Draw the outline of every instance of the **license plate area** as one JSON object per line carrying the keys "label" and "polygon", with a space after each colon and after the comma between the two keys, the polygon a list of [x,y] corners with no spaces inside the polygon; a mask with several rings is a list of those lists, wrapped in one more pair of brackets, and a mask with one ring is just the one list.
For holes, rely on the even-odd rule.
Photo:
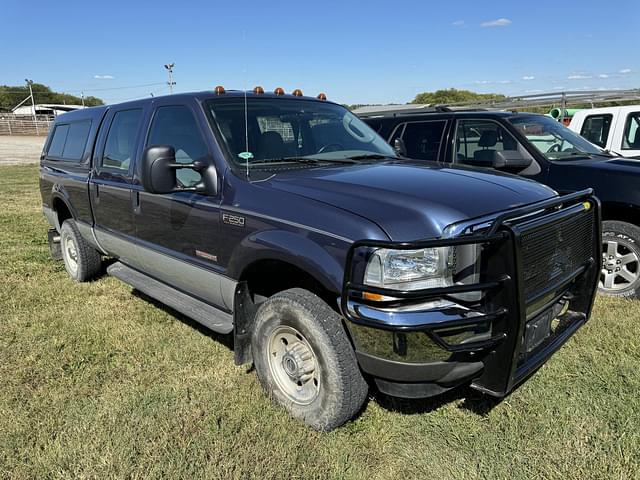
{"label": "license plate area", "polygon": [[538,347],[551,335],[551,324],[553,319],[554,309],[550,308],[545,311],[526,323],[525,328],[524,342],[523,349],[523,353],[528,354],[535,350]]}

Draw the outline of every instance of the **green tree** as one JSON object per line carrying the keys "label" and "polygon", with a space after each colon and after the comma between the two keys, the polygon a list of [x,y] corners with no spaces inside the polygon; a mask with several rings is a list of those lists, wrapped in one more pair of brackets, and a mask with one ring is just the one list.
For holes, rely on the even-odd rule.
{"label": "green tree", "polygon": [[[48,86],[42,84],[34,83],[32,86],[34,97],[36,104],[48,103],[55,104],[63,104],[82,105],[82,98],[80,97],[64,93],[53,92]],[[14,86],[0,85],[0,111],[9,111],[24,99],[29,96],[29,88],[26,86]],[[103,100],[92,96],[84,97],[84,104],[87,106],[95,106],[104,104]]]}
{"label": "green tree", "polygon": [[455,103],[496,100],[504,99],[506,97],[501,94],[489,93],[485,94],[473,92],[468,90],[460,90],[453,88],[448,89],[443,89],[432,92],[424,92],[417,95],[411,103],[418,104],[438,104],[443,105]]}

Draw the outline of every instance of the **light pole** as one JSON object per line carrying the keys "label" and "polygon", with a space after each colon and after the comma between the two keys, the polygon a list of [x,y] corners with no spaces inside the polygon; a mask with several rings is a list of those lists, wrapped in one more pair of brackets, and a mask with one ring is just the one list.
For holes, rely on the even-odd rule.
{"label": "light pole", "polygon": [[169,64],[165,64],[164,66],[165,68],[168,72],[168,83],[170,91],[170,94],[173,94],[173,86],[177,83],[173,81],[173,75],[172,77],[173,69],[174,65],[175,67],[175,63],[171,63]]}
{"label": "light pole", "polygon": [[28,79],[24,79],[29,89],[30,93],[31,100],[32,106],[32,111],[35,129],[36,131],[36,135],[39,135],[39,129],[38,129],[36,113],[35,104],[32,88],[33,80]]}

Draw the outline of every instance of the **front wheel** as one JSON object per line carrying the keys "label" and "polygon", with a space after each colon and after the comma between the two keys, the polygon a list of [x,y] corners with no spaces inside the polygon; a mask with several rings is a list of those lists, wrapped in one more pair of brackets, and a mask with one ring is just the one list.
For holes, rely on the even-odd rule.
{"label": "front wheel", "polygon": [[618,221],[604,221],[603,226],[603,252],[602,265],[599,286],[599,292],[614,296],[636,298],[640,296],[640,228],[632,224]]}
{"label": "front wheel", "polygon": [[285,407],[291,414],[317,430],[329,431],[345,423],[357,413],[366,399],[368,387],[358,367],[355,354],[342,325],[340,317],[319,297],[303,289],[292,289],[274,295],[262,304],[257,312],[252,337],[252,349],[255,368],[262,385],[277,403]]}

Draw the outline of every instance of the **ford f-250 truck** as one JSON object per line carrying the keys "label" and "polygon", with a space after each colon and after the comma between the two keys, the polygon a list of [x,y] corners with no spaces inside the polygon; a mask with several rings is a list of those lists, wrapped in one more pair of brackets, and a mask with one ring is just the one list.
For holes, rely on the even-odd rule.
{"label": "ford f-250 truck", "polygon": [[466,384],[496,397],[505,396],[539,367],[589,318],[596,287],[600,259],[599,203],[588,190],[561,197],[548,187],[517,177],[398,158],[388,144],[348,110],[319,96],[311,98],[277,89],[274,93],[226,91],[218,86],[214,91],[167,96],[75,111],[57,117],[41,157],[40,184],[44,213],[52,227],[48,234],[53,255],[63,258],[68,274],[76,281],[88,281],[101,272],[104,257],[112,257],[106,272],[215,331],[233,335],[236,363],[253,363],[264,389],[290,412],[316,429],[330,430],[354,417],[367,397],[370,385],[391,396],[423,398]]}

